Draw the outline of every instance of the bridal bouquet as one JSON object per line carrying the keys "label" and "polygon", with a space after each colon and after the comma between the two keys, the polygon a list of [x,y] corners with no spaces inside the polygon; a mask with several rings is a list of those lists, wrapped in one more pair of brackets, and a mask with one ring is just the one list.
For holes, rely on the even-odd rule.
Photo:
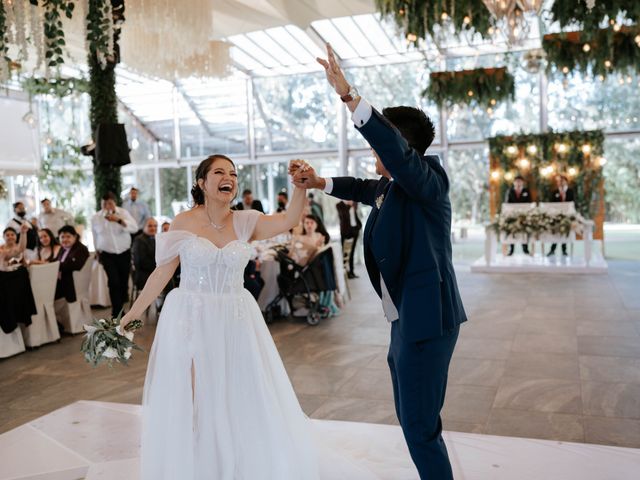
{"label": "bridal bouquet", "polygon": [[133,350],[143,351],[143,349],[136,345],[133,341],[134,335],[134,331],[142,327],[142,322],[138,320],[134,320],[126,326],[124,332],[120,327],[121,314],[117,318],[111,319],[94,319],[91,325],[84,325],[85,337],[81,347],[85,360],[95,367],[106,361],[111,368],[114,362],[121,363],[127,365]]}

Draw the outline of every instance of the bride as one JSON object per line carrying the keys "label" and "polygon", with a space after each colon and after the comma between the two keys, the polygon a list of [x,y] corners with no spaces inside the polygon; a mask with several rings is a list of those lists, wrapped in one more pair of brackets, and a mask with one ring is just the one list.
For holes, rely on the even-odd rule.
{"label": "bride", "polygon": [[[266,239],[288,231],[299,222],[305,203],[305,191],[296,187],[287,212],[267,216],[253,210],[231,211],[229,207],[238,190],[236,167],[230,158],[214,154],[199,164],[192,193],[195,208],[177,215],[168,233],[158,235],[156,249],[157,266],[137,300],[121,321],[121,327],[138,318],[163,289],[180,263],[181,267],[180,287],[171,291],[164,304],[151,352],[144,386],[141,466],[143,480],[314,480],[371,479],[377,477],[334,451],[320,440],[302,411],[258,306],[250,293],[243,288],[243,272],[251,254],[250,241]],[[292,160],[289,173],[308,168],[305,161]]]}

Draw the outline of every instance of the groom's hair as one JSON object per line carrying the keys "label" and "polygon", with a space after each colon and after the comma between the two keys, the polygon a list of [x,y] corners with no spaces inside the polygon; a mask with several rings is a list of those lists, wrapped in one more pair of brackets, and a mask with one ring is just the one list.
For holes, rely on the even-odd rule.
{"label": "groom's hair", "polygon": [[384,108],[382,113],[385,118],[399,130],[404,139],[408,142],[409,146],[413,148],[422,156],[434,140],[435,134],[435,127],[428,116],[421,110],[417,108],[405,106],[399,106]]}

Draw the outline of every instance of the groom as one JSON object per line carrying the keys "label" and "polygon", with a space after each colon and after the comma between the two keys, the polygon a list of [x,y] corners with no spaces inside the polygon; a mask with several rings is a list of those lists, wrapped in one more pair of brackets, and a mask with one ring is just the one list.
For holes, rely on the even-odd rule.
{"label": "groom", "polygon": [[378,180],[365,180],[346,177],[321,179],[313,169],[295,172],[294,183],[299,186],[321,189],[338,198],[364,203],[372,207],[364,232],[365,262],[371,282],[381,300],[385,316],[391,324],[391,338],[388,360],[393,385],[396,410],[411,456],[423,480],[445,480],[454,478],[443,439],[440,412],[443,406],[450,360],[458,337],[459,325],[467,319],[459,294],[451,259],[452,251],[450,240],[451,206],[448,196],[449,182],[437,156],[423,156],[434,137],[434,127],[422,111],[408,107],[387,108],[381,115],[368,104],[346,80],[329,45],[327,45],[328,60],[318,59],[325,69],[328,81],[351,111],[355,126],[371,146],[376,158],[376,171],[383,177]]}

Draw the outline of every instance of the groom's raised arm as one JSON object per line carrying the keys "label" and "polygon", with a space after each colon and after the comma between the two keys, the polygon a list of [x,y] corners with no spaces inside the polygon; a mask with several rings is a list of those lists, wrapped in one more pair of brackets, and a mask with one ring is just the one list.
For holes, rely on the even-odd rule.
{"label": "groom's raised arm", "polygon": [[345,200],[352,200],[356,202],[368,205],[373,207],[375,203],[376,193],[379,181],[380,180],[362,179],[351,177],[334,177],[325,179],[326,185],[323,191],[333,196]]}

